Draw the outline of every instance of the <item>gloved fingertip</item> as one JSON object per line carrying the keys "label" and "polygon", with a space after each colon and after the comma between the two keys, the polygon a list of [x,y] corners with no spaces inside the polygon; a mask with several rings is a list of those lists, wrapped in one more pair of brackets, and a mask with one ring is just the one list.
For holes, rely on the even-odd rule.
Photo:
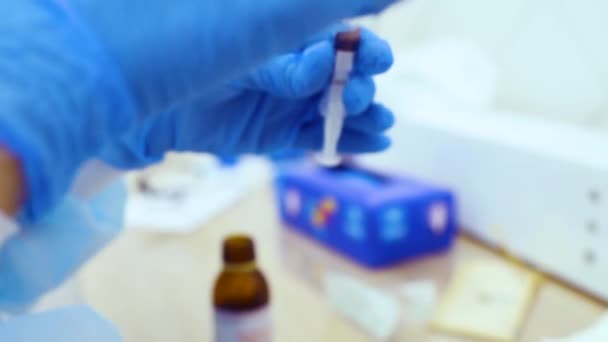
{"label": "gloved fingertip", "polygon": [[381,152],[389,148],[392,142],[390,138],[386,136],[382,135],[378,136],[374,136],[373,138],[370,138],[365,147],[365,150],[361,151],[363,153],[374,153]]}
{"label": "gloved fingertip", "polygon": [[394,58],[392,50],[389,44],[386,40],[382,39],[370,30],[363,29],[361,43],[357,57],[356,66],[356,70],[360,73],[366,75],[372,75],[385,72],[390,69],[394,62]]}
{"label": "gloved fingertip", "polygon": [[330,80],[332,72],[334,60],[334,54],[332,46],[329,41],[325,40],[312,45],[304,50],[291,74],[291,85],[293,97],[302,97],[309,96],[322,90],[327,85]]}
{"label": "gloved fingertip", "polygon": [[340,153],[373,153],[382,151],[388,148],[391,144],[391,139],[385,135],[376,133],[366,133],[351,129],[347,129],[342,132],[340,140],[339,149]]}
{"label": "gloved fingertip", "polygon": [[395,118],[391,111],[386,110],[385,109],[380,116],[379,123],[379,125],[382,130],[386,130],[390,128],[394,125],[395,121]]}
{"label": "gloved fingertip", "polygon": [[354,77],[346,84],[343,95],[343,100],[346,111],[349,115],[358,115],[366,111],[373,101],[376,89],[374,81],[371,77]]}
{"label": "gloved fingertip", "polygon": [[378,152],[383,151],[387,149],[391,146],[392,142],[392,140],[387,136],[380,136],[378,140],[378,144],[377,145],[378,149],[377,150]]}

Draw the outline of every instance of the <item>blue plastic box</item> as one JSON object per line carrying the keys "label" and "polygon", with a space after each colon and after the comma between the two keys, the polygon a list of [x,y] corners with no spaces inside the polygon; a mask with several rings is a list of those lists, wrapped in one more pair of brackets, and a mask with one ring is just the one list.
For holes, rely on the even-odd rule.
{"label": "blue plastic box", "polygon": [[450,247],[456,235],[456,221],[455,198],[449,190],[410,178],[379,173],[349,165],[331,169],[322,168],[308,161],[283,165],[276,179],[277,199],[281,217],[286,228],[295,230],[307,236],[369,268],[385,267],[427,254],[441,251]]}

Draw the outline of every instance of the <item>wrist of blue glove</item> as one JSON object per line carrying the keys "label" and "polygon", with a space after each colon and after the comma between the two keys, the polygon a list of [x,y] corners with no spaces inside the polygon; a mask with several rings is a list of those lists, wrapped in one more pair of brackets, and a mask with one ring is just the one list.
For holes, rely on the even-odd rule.
{"label": "wrist of blue glove", "polygon": [[27,186],[27,200],[21,216],[26,220],[36,220],[52,209],[61,199],[69,187],[73,176],[81,164],[90,157],[96,155],[100,146],[114,135],[127,130],[134,118],[132,100],[125,83],[102,49],[91,36],[83,24],[64,7],[54,1],[24,1],[0,1],[0,13],[4,14],[0,24],[0,108],[0,142],[20,159]]}
{"label": "wrist of blue glove", "polygon": [[43,341],[56,342],[118,342],[123,341],[117,328],[89,307],[85,306],[75,306],[39,313],[31,314],[13,318],[0,324],[0,341],[23,342]]}
{"label": "wrist of blue glove", "polygon": [[[134,168],[148,165],[160,159],[165,152],[170,150],[183,151],[208,152],[220,155],[235,155],[247,153],[269,154],[292,149],[319,150],[323,141],[323,119],[320,114],[321,99],[328,86],[332,74],[334,61],[333,37],[335,29],[323,35],[302,50],[280,56],[243,77],[208,91],[204,96],[148,120],[124,136],[120,142],[106,146],[103,152],[104,159],[116,166],[124,168]],[[374,103],[375,89],[373,76],[389,69],[393,60],[391,50],[387,43],[367,30],[363,30],[360,46],[351,77],[345,87],[343,99],[348,116],[346,120],[339,146],[340,152],[351,153],[376,152],[387,148],[390,142],[384,133],[394,122],[393,114],[380,104]]]}
{"label": "wrist of blue glove", "polygon": [[126,198],[126,187],[121,182],[117,182],[89,201],[83,201],[73,196],[68,196],[60,205],[38,222],[20,225],[18,233],[7,240],[4,244],[0,244],[0,313],[19,313],[25,311],[41,296],[57,287],[77,271],[79,267],[93,256],[114,238],[123,226],[124,206]]}

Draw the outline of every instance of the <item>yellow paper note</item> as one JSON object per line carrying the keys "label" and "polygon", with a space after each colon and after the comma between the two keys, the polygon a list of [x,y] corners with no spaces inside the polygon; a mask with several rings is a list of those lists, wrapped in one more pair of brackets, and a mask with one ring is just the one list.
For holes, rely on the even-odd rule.
{"label": "yellow paper note", "polygon": [[535,273],[505,262],[482,260],[474,260],[461,265],[457,270],[439,306],[432,323],[433,327],[447,332],[489,340],[500,341],[514,341],[533,300],[540,279]]}

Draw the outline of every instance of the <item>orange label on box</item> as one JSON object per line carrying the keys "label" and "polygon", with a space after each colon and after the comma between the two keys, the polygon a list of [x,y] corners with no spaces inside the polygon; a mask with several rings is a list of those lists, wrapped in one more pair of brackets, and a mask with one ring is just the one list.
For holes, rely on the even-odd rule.
{"label": "orange label on box", "polygon": [[269,305],[255,311],[250,312],[236,313],[228,311],[215,309],[215,340],[218,342],[268,342],[272,341],[272,326],[271,315]]}

